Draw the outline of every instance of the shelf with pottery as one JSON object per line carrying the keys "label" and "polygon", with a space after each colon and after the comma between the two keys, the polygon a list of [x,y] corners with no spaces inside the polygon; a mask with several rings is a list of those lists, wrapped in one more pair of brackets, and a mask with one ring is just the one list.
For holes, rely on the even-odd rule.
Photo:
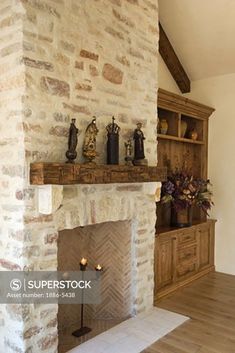
{"label": "shelf with pottery", "polygon": [[204,137],[203,120],[193,117],[185,115],[175,112],[168,111],[159,107],[158,110],[159,123],[158,124],[158,137],[164,139],[174,140],[174,141],[190,143],[200,144],[204,144]]}
{"label": "shelf with pottery", "polygon": [[179,137],[166,134],[164,135],[165,134],[161,134],[157,133],[159,134],[157,135],[159,139],[172,140],[172,141],[183,142],[193,144],[204,145],[205,143],[204,141],[194,140],[186,138]]}
{"label": "shelf with pottery", "polygon": [[[195,207],[193,210],[192,221],[192,225],[188,227],[178,228],[172,226],[172,213],[171,206],[158,203],[157,208],[156,238],[155,247],[155,299],[157,300],[166,295],[214,269],[214,239],[215,221],[207,220],[206,215]],[[202,178],[207,180],[208,148],[208,123],[210,115],[213,113],[214,109],[176,94],[160,89],[158,95],[158,116],[159,120],[158,129],[158,167],[167,167],[168,175],[178,171],[185,171],[197,178]]]}

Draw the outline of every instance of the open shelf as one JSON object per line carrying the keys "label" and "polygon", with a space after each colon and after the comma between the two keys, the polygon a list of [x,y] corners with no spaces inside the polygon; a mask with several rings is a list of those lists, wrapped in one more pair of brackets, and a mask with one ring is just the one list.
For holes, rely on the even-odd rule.
{"label": "open shelf", "polygon": [[162,139],[175,141],[189,143],[193,144],[204,145],[205,143],[204,141],[194,140],[186,138],[177,137],[177,136],[168,135],[158,134],[158,138]]}

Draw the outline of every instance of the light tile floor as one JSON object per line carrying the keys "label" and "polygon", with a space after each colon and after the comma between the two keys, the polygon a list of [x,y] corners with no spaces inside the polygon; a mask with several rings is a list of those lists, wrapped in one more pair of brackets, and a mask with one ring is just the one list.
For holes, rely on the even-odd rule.
{"label": "light tile floor", "polygon": [[158,308],[153,308],[150,312],[142,313],[135,317],[127,320],[103,333],[69,351],[69,353],[139,353],[159,339],[167,334],[189,319],[187,317]]}

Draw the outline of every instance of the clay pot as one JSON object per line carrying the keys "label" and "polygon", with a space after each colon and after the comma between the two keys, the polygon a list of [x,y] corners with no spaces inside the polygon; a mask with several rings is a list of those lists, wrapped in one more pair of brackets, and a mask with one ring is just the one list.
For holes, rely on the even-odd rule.
{"label": "clay pot", "polygon": [[192,129],[189,133],[189,138],[195,141],[197,140],[198,136],[198,134],[196,130],[194,129]]}
{"label": "clay pot", "polygon": [[165,134],[163,135],[167,134],[168,128],[168,123],[166,119],[161,119],[159,123],[159,128],[160,134]]}

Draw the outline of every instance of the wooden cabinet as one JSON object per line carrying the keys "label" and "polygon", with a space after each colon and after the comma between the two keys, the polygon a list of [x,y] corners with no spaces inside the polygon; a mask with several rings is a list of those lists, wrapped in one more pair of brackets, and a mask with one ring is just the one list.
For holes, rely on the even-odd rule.
{"label": "wooden cabinet", "polygon": [[[214,231],[215,221],[207,220],[206,216],[199,209],[194,209],[193,216],[193,226],[186,228],[175,229],[170,226],[171,210],[170,205],[162,205],[158,202],[157,207],[156,239],[155,248],[155,298],[157,299],[171,292],[210,271],[214,269]],[[168,127],[168,132],[161,130],[161,124],[158,125],[158,167],[166,167],[169,174],[176,171],[186,170],[195,177],[199,177],[207,179],[208,145],[208,126],[209,116],[213,113],[214,109],[181,96],[159,89],[158,96],[158,114],[159,122],[166,120]],[[196,138],[192,135],[192,131],[196,132]]]}
{"label": "wooden cabinet", "polygon": [[207,220],[206,222],[194,224],[192,227],[180,229],[161,228],[158,234],[156,234],[155,249],[155,298],[156,300],[170,293],[213,270],[214,270],[214,232],[215,220]]}

